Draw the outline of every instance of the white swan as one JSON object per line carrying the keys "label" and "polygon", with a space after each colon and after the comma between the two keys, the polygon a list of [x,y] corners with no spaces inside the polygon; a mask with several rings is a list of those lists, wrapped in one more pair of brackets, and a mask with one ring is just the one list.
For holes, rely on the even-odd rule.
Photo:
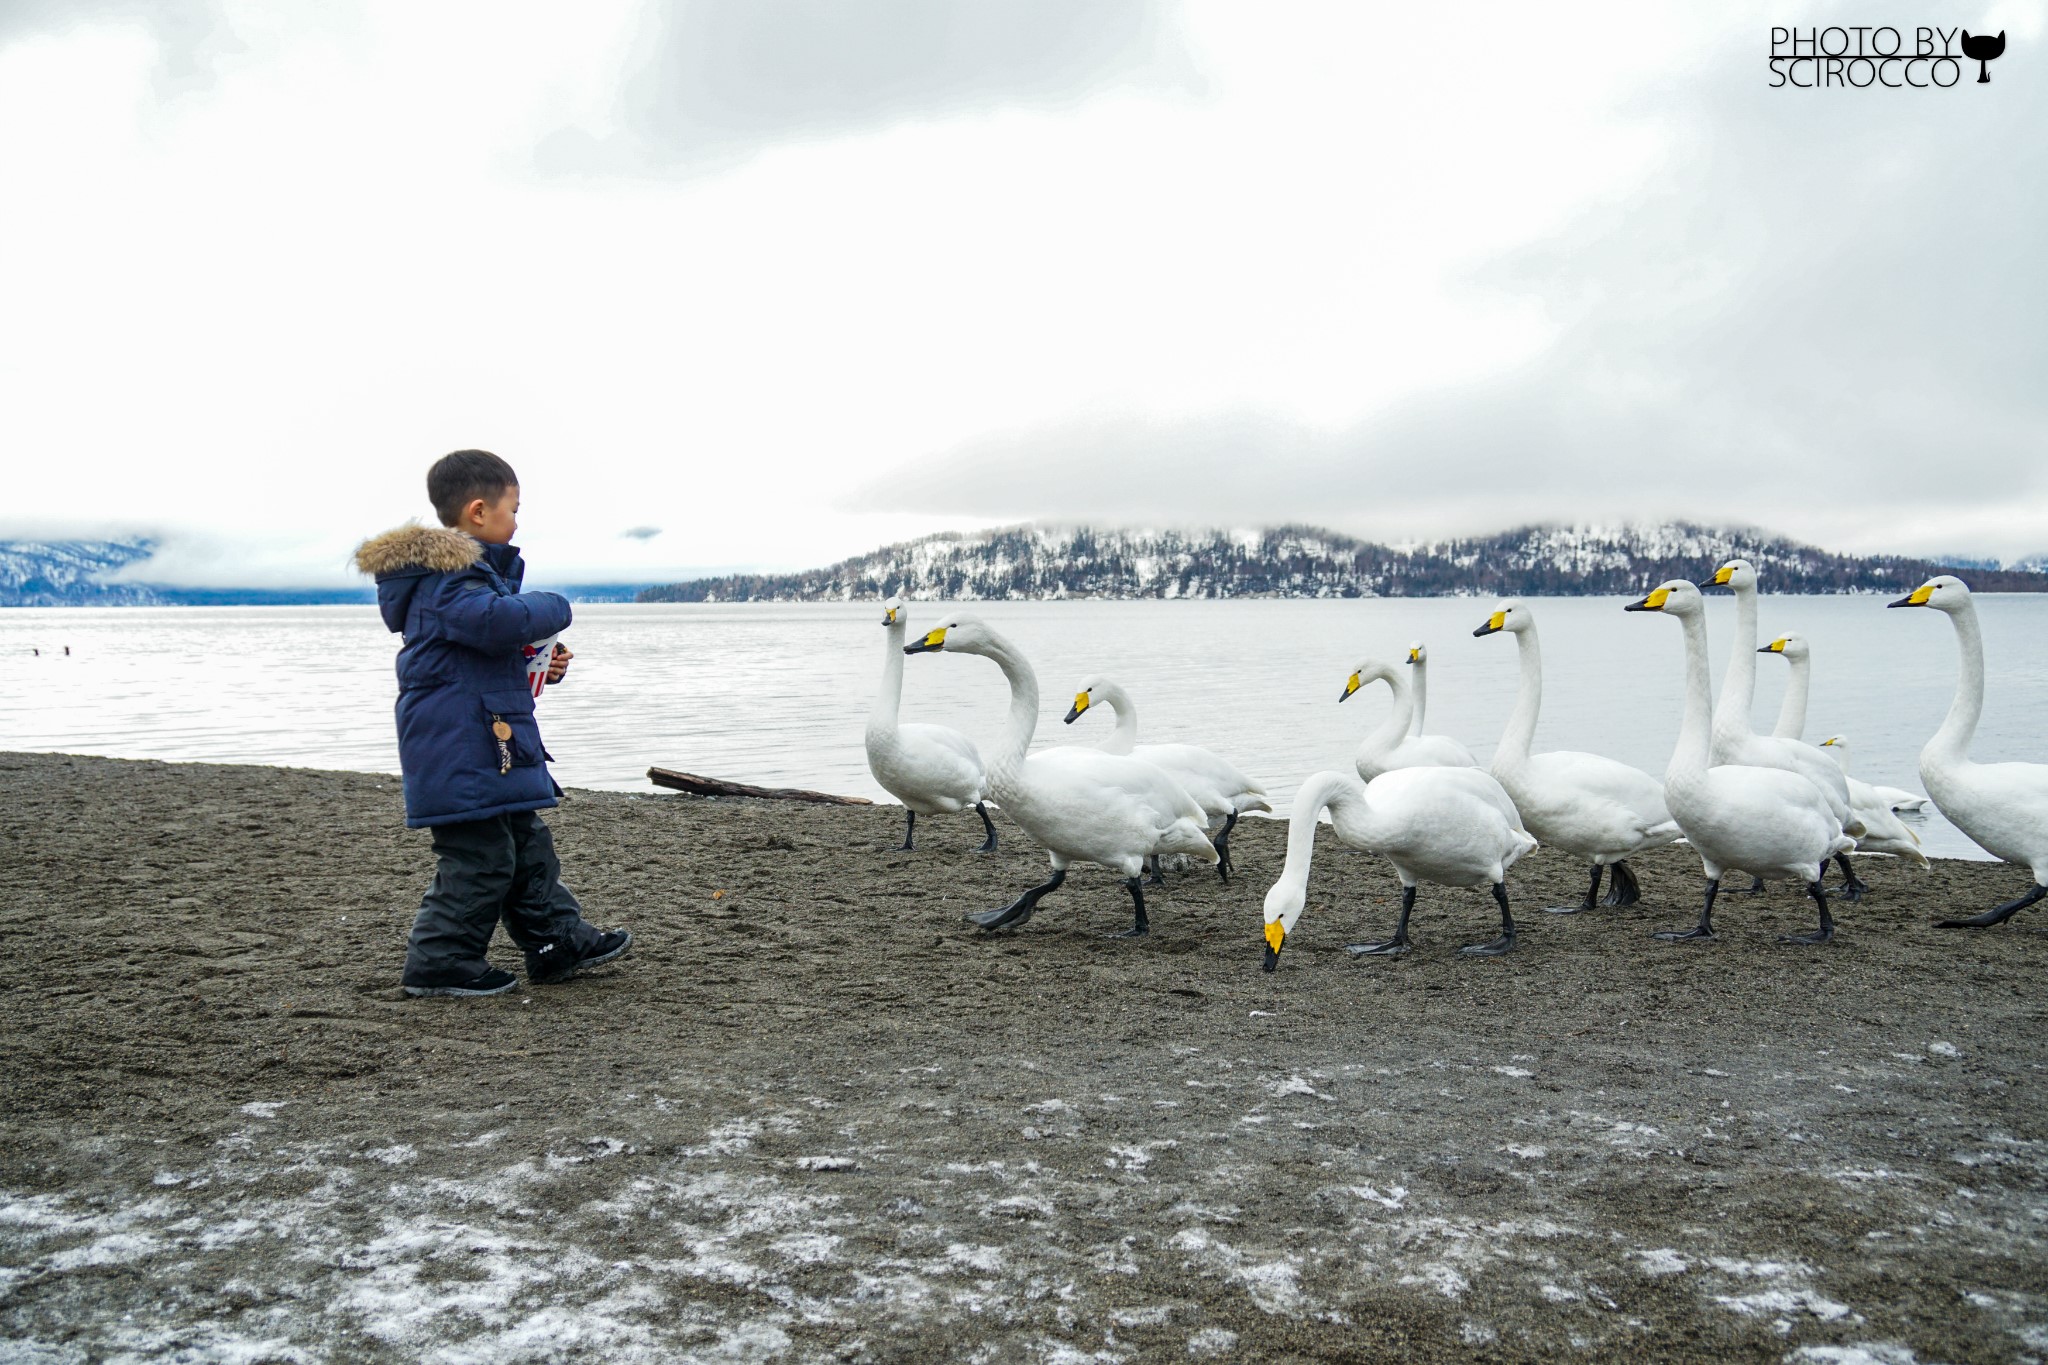
{"label": "white swan", "polygon": [[[1835,817],[1852,837],[1864,832],[1851,809],[1846,781],[1838,767],[1814,746],[1795,739],[1755,735],[1751,720],[1756,678],[1758,572],[1746,560],[1736,559],[1723,564],[1703,587],[1722,586],[1732,589],[1736,600],[1736,626],[1723,683],[1723,691],[1713,717],[1711,763],[1777,768],[1798,773],[1821,789]],[[1844,876],[1844,896],[1851,901],[1858,901],[1866,888],[1844,855],[1835,859]]]}
{"label": "white swan", "polygon": [[1063,884],[1070,862],[1093,862],[1122,873],[1134,906],[1136,924],[1124,937],[1146,935],[1148,922],[1139,875],[1147,858],[1163,854],[1185,854],[1213,864],[1219,857],[1204,832],[1204,811],[1161,768],[1134,758],[1078,748],[1063,750],[1059,759],[1027,754],[1037,721],[1039,694],[1036,674],[1013,645],[977,618],[958,614],[904,649],[906,653],[943,652],[975,654],[992,660],[1003,671],[1011,690],[1009,725],[1002,746],[988,769],[988,790],[1011,818],[1048,849],[1053,876],[1001,909],[966,916],[985,930],[1020,926],[1032,916],[1039,900]]}
{"label": "white swan", "polygon": [[1822,740],[1819,746],[1832,757],[1843,770],[1850,790],[1852,807],[1866,832],[1855,841],[1858,852],[1891,854],[1917,863],[1922,869],[1929,866],[1919,838],[1895,813],[1889,801],[1879,789],[1848,775],[1848,741],[1839,735]]}
{"label": "white swan", "polygon": [[1957,691],[1944,723],[1922,750],[1919,765],[1921,780],[1937,809],[1976,843],[2003,861],[2029,867],[2035,884],[2022,896],[1975,917],[1940,921],[1940,927],[1986,927],[1997,924],[2048,895],[2048,765],[2017,762],[1978,764],[1967,753],[1983,709],[1984,667],[1981,628],[1968,587],[1956,577],[1941,574],[1889,606],[1926,607],[1947,613],[1955,630],[1960,658]]}
{"label": "white swan", "polygon": [[1421,641],[1411,642],[1408,649],[1407,660],[1411,676],[1411,690],[1413,698],[1413,711],[1408,732],[1409,736],[1418,736],[1423,733],[1427,700],[1427,649]]}
{"label": "white swan", "polygon": [[1813,935],[1781,936],[1781,941],[1811,944],[1828,942],[1833,937],[1833,924],[1818,871],[1830,856],[1854,847],[1822,790],[1800,774],[1779,768],[1729,764],[1711,766],[1712,708],[1703,597],[1693,583],[1673,579],[1624,609],[1670,614],[1683,625],[1686,662],[1686,690],[1682,727],[1665,779],[1666,801],[1683,833],[1700,857],[1707,880],[1699,924],[1690,932],[1661,932],[1656,937],[1677,941],[1713,938],[1711,915],[1724,870],[1747,871],[1758,877],[1795,878],[1806,885],[1819,910],[1820,928]]}
{"label": "white swan", "polygon": [[1083,680],[1064,722],[1071,725],[1097,704],[1110,706],[1115,720],[1113,732],[1093,747],[1103,753],[1129,755],[1163,768],[1201,807],[1210,820],[1221,818],[1225,823],[1210,839],[1219,857],[1218,874],[1227,882],[1233,867],[1229,851],[1228,837],[1243,812],[1270,812],[1272,808],[1262,788],[1234,766],[1207,748],[1188,744],[1137,744],[1137,711],[1127,692],[1112,680],[1096,676]]}
{"label": "white swan", "polygon": [[1384,855],[1393,865],[1404,891],[1395,936],[1384,942],[1347,945],[1353,955],[1395,955],[1409,950],[1407,928],[1419,881],[1458,887],[1490,885],[1501,914],[1501,935],[1490,942],[1465,946],[1461,953],[1493,957],[1512,950],[1517,937],[1505,884],[1505,870],[1537,844],[1522,827],[1511,799],[1493,778],[1477,769],[1437,767],[1395,770],[1364,784],[1350,774],[1328,771],[1312,774],[1297,790],[1289,823],[1288,848],[1282,872],[1265,897],[1265,971],[1274,971],[1283,945],[1303,911],[1320,811],[1329,809],[1337,838],[1351,847]]}
{"label": "white swan", "polygon": [[1354,759],[1361,778],[1368,782],[1388,771],[1413,767],[1477,767],[1476,761],[1464,746],[1445,736],[1408,734],[1414,705],[1407,681],[1389,663],[1369,658],[1361,662],[1349,677],[1338,701],[1347,701],[1370,681],[1385,681],[1393,693],[1394,707],[1389,717],[1362,742]]}
{"label": "white swan", "polygon": [[1640,889],[1625,858],[1674,843],[1682,836],[1667,807],[1661,782],[1645,773],[1605,756],[1579,751],[1530,752],[1542,699],[1542,666],[1539,640],[1532,611],[1516,599],[1502,602],[1473,633],[1480,637],[1503,631],[1513,633],[1518,647],[1520,675],[1517,699],[1489,770],[1511,797],[1527,830],[1541,843],[1592,861],[1591,880],[1581,904],[1548,908],[1555,914],[1594,909],[1605,868],[1612,867],[1612,887],[1603,904],[1625,908],[1640,901]]}
{"label": "white swan", "polygon": [[870,769],[877,782],[907,808],[904,852],[912,849],[917,814],[955,813],[972,807],[982,818],[987,837],[977,851],[994,853],[999,843],[984,803],[987,792],[984,763],[974,743],[954,728],[931,724],[899,724],[907,618],[902,602],[894,597],[884,603],[885,661],[882,682],[866,729],[865,744]]}

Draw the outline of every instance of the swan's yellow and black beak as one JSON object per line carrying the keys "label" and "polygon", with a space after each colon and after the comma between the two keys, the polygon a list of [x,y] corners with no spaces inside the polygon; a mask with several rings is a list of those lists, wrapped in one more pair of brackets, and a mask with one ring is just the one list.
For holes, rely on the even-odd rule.
{"label": "swan's yellow and black beak", "polygon": [[1505,613],[1497,611],[1491,614],[1486,623],[1477,628],[1473,632],[1474,637],[1481,637],[1504,630]]}
{"label": "swan's yellow and black beak", "polygon": [[1783,653],[1788,642],[1786,638],[1781,637],[1760,648],[1756,652],[1763,653]]}
{"label": "swan's yellow and black beak", "polygon": [[946,628],[942,627],[931,631],[915,643],[904,647],[905,655],[923,652],[934,652],[942,649],[947,633]]}
{"label": "swan's yellow and black beak", "polygon": [[898,613],[896,608],[890,608],[885,610],[885,617],[882,623],[885,627],[894,626],[896,623]]}
{"label": "swan's yellow and black beak", "polygon": [[1933,584],[1925,584],[1898,600],[1888,603],[1888,607],[1921,607],[1927,605],[1933,590]]}
{"label": "swan's yellow and black beak", "polygon": [[1090,708],[1090,696],[1087,691],[1077,693],[1072,706],[1064,718],[1064,723],[1071,724]]}
{"label": "swan's yellow and black beak", "polygon": [[1359,673],[1355,672],[1350,675],[1344,688],[1339,697],[1339,703],[1344,702],[1361,688],[1362,680]]}
{"label": "swan's yellow and black beak", "polygon": [[1269,974],[1276,970],[1280,952],[1284,944],[1286,930],[1280,922],[1276,920],[1267,924],[1264,931],[1266,943],[1263,962],[1263,970]]}
{"label": "swan's yellow and black beak", "polygon": [[1732,577],[1733,565],[1724,565],[1718,569],[1710,579],[1702,581],[1698,586],[1703,588],[1728,586]]}
{"label": "swan's yellow and black beak", "polygon": [[1639,601],[1625,605],[1624,610],[1631,611],[1662,611],[1670,595],[1668,589],[1658,588]]}
{"label": "swan's yellow and black beak", "polygon": [[1412,648],[1408,652],[1407,663],[1412,664],[1418,662],[1420,655],[1420,651]]}

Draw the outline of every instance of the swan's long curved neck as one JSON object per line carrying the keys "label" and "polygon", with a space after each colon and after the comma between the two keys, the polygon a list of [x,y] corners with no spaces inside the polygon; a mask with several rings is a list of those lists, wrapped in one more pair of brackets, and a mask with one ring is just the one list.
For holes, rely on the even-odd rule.
{"label": "swan's long curved neck", "polygon": [[1372,676],[1386,681],[1393,695],[1393,709],[1388,718],[1370,734],[1366,742],[1376,751],[1391,748],[1401,743],[1409,734],[1413,710],[1413,699],[1405,679],[1396,671],[1390,669]]}
{"label": "swan's long curved neck", "polygon": [[1811,658],[1803,655],[1787,654],[1786,659],[1791,671],[1773,732],[1774,737],[1800,739],[1806,727],[1811,670]]}
{"label": "swan's long curved neck", "polygon": [[1115,721],[1114,731],[1096,746],[1101,751],[1114,754],[1129,755],[1137,743],[1138,721],[1135,705],[1126,692],[1116,683],[1100,684],[1096,690],[1102,702],[1112,709]]}
{"label": "swan's long curved neck", "polygon": [[868,725],[870,732],[894,730],[898,723],[905,660],[904,647],[907,623],[900,620],[887,626],[885,633],[885,663],[880,686]]}
{"label": "swan's long curved neck", "polygon": [[1324,808],[1331,808],[1334,818],[1340,808],[1350,813],[1353,806],[1361,804],[1361,786],[1354,777],[1335,772],[1319,772],[1309,776],[1295,794],[1290,817],[1285,861],[1278,882],[1304,893],[1309,877],[1319,816]]}
{"label": "swan's long curved neck", "polygon": [[1735,627],[1718,707],[1712,714],[1712,732],[1723,739],[1753,734],[1752,711],[1755,687],[1758,620],[1757,593],[1753,587],[1735,590]]}
{"label": "swan's long curved neck", "polygon": [[1936,756],[1958,764],[1968,762],[1968,751],[1981,716],[1985,680],[1982,634],[1974,603],[1966,601],[1956,610],[1949,613],[1956,633],[1959,656],[1959,668],[1956,692],[1946,719],[1923,751],[1923,757]]}
{"label": "swan's long curved neck", "polygon": [[[1706,627],[1702,615],[1686,615],[1679,618],[1684,634],[1686,661],[1686,680],[1683,715],[1679,736],[1667,770],[1667,781],[1702,778],[1708,768],[1710,744],[1716,721],[1712,703]],[[1739,640],[1733,647],[1740,650]]]}
{"label": "swan's long curved neck", "polygon": [[1412,709],[1409,733],[1419,735],[1422,731],[1425,719],[1427,692],[1427,662],[1424,658],[1409,665],[1412,682]]}
{"label": "swan's long curved neck", "polygon": [[1040,701],[1038,682],[1035,672],[1014,646],[993,631],[988,631],[988,645],[975,651],[992,660],[1002,671],[1012,691],[1008,725],[1002,747],[989,767],[990,783],[1000,788],[1010,786],[1020,773],[1035,731]]}
{"label": "swan's long curved neck", "polygon": [[1516,765],[1526,762],[1529,757],[1542,700],[1542,666],[1539,641],[1535,627],[1529,625],[1515,632],[1518,651],[1520,675],[1516,702],[1504,730],[1500,746],[1496,752],[1496,764],[1503,760]]}

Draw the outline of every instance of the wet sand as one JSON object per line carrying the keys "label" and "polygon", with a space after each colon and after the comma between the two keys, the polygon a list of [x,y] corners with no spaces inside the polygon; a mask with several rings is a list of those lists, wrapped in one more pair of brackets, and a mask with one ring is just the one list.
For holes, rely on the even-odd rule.
{"label": "wet sand", "polygon": [[1005,851],[982,858],[974,817],[920,821],[920,850],[900,854],[900,811],[578,792],[552,816],[570,882],[598,922],[634,930],[636,954],[583,980],[481,1001],[407,1001],[396,986],[412,909],[432,870],[426,836],[402,829],[396,780],[355,774],[0,754],[6,989],[0,996],[0,1354],[27,1360],[1384,1360],[2011,1361],[2048,1356],[2048,1130],[2042,988],[2048,919],[2036,911],[1985,934],[1935,931],[1932,919],[2017,895],[2027,875],[1996,864],[1862,862],[1871,899],[1841,907],[1835,945],[1787,948],[1773,935],[1811,928],[1811,905],[1790,891],[1724,898],[1714,944],[1664,945],[1648,931],[1691,924],[1699,867],[1682,848],[1641,861],[1642,907],[1557,918],[1537,907],[1577,899],[1582,869],[1545,851],[1515,869],[1522,946],[1499,961],[1457,956],[1497,924],[1484,892],[1425,889],[1407,959],[1355,962],[1342,945],[1390,930],[1398,887],[1384,863],[1321,841],[1307,911],[1275,975],[1260,972],[1260,900],[1281,859],[1284,825],[1241,825],[1234,886],[1199,872],[1154,893],[1152,937],[1120,942],[1128,901],[1109,873],[1080,870],[1020,933],[981,936],[959,920],[1041,878],[1043,855],[999,816]]}

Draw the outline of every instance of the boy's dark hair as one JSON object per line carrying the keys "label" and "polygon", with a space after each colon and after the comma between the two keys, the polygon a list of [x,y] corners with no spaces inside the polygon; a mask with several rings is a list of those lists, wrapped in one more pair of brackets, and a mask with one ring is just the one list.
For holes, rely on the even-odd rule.
{"label": "boy's dark hair", "polygon": [[452,527],[456,525],[463,508],[478,497],[494,503],[507,487],[518,484],[517,475],[508,462],[488,451],[470,449],[453,452],[436,461],[427,474],[427,491],[430,502],[443,525]]}

